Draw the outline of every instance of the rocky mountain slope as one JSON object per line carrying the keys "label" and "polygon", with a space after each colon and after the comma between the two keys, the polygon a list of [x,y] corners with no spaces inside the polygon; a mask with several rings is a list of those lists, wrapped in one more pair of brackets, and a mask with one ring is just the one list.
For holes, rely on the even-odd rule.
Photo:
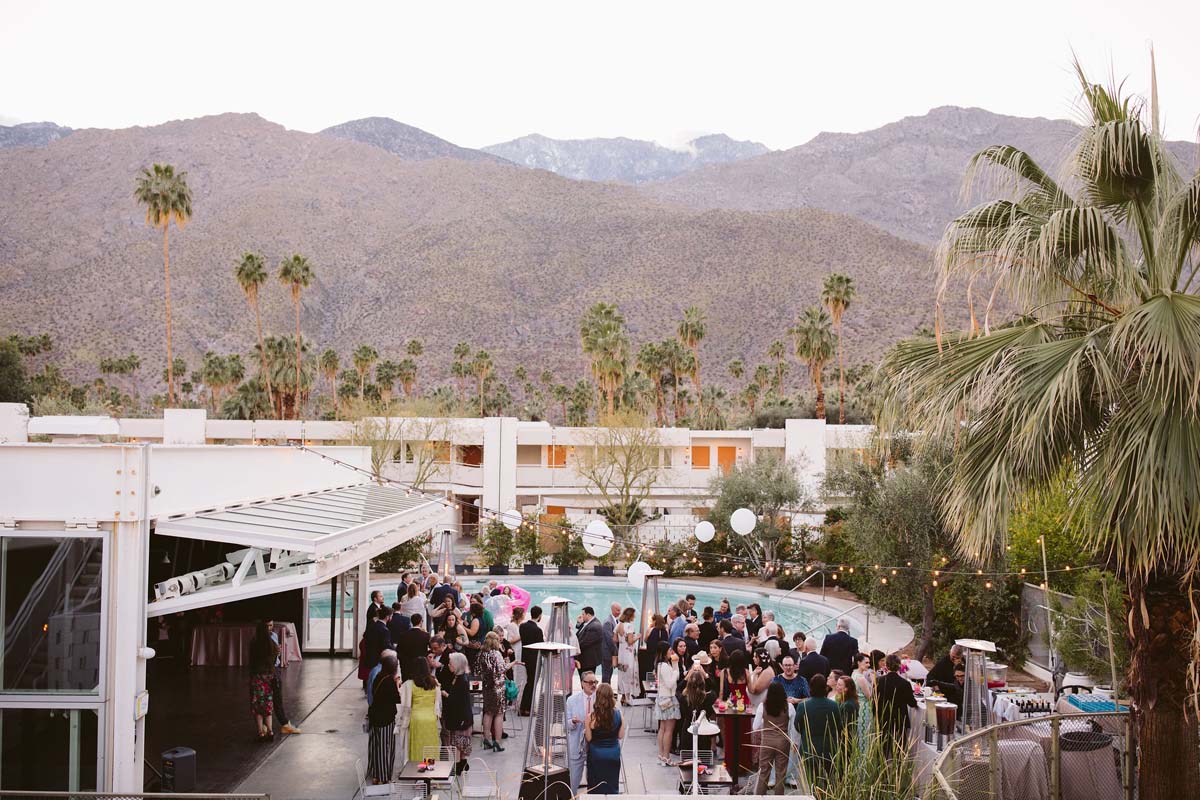
{"label": "rocky mountain slope", "polygon": [[15,147],[35,146],[42,146],[68,135],[73,132],[71,128],[63,127],[51,122],[32,122],[8,126],[0,126],[0,149]]}
{"label": "rocky mountain slope", "polygon": [[[948,222],[967,207],[960,194],[965,167],[976,152],[991,144],[1013,144],[1027,151],[1052,174],[1070,150],[1078,128],[1069,121],[1004,116],[976,108],[942,107],[918,117],[909,117],[862,134],[822,133],[804,145],[746,160],[698,169],[665,181],[640,187],[649,196],[695,208],[757,210],[812,207],[852,215],[904,238],[928,244],[938,241]],[[1172,143],[1172,151],[1186,164],[1195,168],[1195,144]]]}
{"label": "rocky mountain slope", "polygon": [[635,184],[666,179],[709,164],[722,164],[761,155],[770,151],[766,146],[756,142],[734,140],[723,134],[707,135],[690,141],[685,149],[674,150],[649,141],[622,138],[602,138],[575,140],[557,140],[534,133],[508,142],[487,146],[483,150],[523,166],[550,171],[562,176],[580,180],[607,181]]}
{"label": "rocky mountain slope", "polygon": [[351,121],[324,129],[320,133],[327,136],[370,144],[407,160],[425,160],[439,158],[452,158],[469,161],[501,161],[497,157],[478,150],[461,147],[418,128],[386,117],[371,117]]}
{"label": "rocky mountain slope", "polygon": [[[6,332],[50,332],[75,375],[89,375],[99,359],[136,349],[144,358],[143,376],[157,376],[163,367],[161,234],[148,227],[132,196],[136,172],[152,162],[169,162],[186,171],[194,193],[194,219],[170,236],[176,349],[194,365],[203,351],[247,351],[254,340],[252,316],[232,274],[234,262],[245,249],[263,252],[272,268],[286,253],[303,252],[316,268],[316,283],[302,295],[305,335],[348,356],[354,345],[371,341],[385,357],[399,357],[403,341],[415,336],[427,342],[422,382],[447,373],[451,347],[461,339],[490,348],[502,370],[520,363],[557,369],[564,378],[584,375],[576,330],[582,311],[599,299],[619,303],[636,341],[671,336],[683,308],[696,303],[709,314],[709,333],[700,350],[707,376],[724,376],[724,363],[736,356],[755,364],[803,306],[817,301],[822,277],[834,269],[850,273],[859,284],[859,298],[846,319],[849,363],[876,356],[892,341],[931,319],[933,289],[926,250],[851,218],[816,210],[761,212],[682,209],[647,198],[628,186],[568,180],[546,172],[491,162],[450,159],[408,161],[359,142],[287,130],[253,115],[229,114],[144,128],[78,131],[43,148],[0,150],[0,314]],[[274,280],[263,289],[264,321],[269,332],[287,332],[293,326],[288,292]]]}

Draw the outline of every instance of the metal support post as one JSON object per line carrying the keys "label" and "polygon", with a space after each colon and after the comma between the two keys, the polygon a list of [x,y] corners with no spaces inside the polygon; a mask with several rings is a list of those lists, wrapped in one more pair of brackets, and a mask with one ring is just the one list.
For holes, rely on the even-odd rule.
{"label": "metal support post", "polygon": [[1125,720],[1125,744],[1123,756],[1123,795],[1126,800],[1133,800],[1135,795],[1135,784],[1134,773],[1136,762],[1136,747],[1132,714],[1127,714]]}
{"label": "metal support post", "polygon": [[1051,748],[1050,755],[1050,800],[1061,800],[1061,761],[1060,738],[1061,717],[1057,714],[1052,716],[1050,721],[1051,729],[1050,744]]}
{"label": "metal support post", "polygon": [[1001,796],[1000,778],[999,745],[998,729],[992,728],[988,735],[988,763],[989,795],[992,800],[1000,800]]}

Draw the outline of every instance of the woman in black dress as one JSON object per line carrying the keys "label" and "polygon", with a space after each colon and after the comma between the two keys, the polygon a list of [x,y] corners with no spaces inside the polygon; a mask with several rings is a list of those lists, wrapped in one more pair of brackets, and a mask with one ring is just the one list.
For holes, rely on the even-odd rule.
{"label": "woman in black dress", "polygon": [[457,748],[459,759],[455,767],[455,775],[460,774],[469,767],[467,760],[472,753],[473,712],[467,675],[469,664],[466,656],[461,653],[452,653],[449,657],[450,670],[454,678],[443,693],[441,734],[443,746]]}
{"label": "woman in black dress", "polygon": [[373,698],[368,711],[369,728],[367,773],[375,784],[390,782],[394,771],[396,748],[395,724],[400,697],[398,681],[398,658],[389,654],[380,660],[381,670],[374,680],[372,687]]}

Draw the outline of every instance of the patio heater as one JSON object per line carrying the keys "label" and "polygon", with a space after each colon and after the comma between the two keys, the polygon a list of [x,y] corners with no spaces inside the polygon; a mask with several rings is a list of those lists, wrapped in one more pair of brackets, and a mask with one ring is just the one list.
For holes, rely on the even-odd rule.
{"label": "patio heater", "polygon": [[990,706],[988,695],[986,666],[989,654],[994,654],[997,649],[993,642],[973,639],[959,639],[954,643],[964,649],[965,675],[963,690],[963,709],[961,722],[964,733],[987,726],[990,722]]}
{"label": "patio heater", "polygon": [[655,654],[649,651],[645,644],[649,633],[652,628],[652,619],[654,615],[659,613],[659,589],[658,580],[665,572],[649,569],[641,571],[642,589],[640,608],[640,638],[638,643],[637,658],[639,674],[637,685],[640,691],[639,696],[645,692],[644,683],[647,673],[653,669],[653,660]]}
{"label": "patio heater", "polygon": [[[543,601],[543,606],[550,606],[550,611],[548,625],[546,633],[546,641],[568,645],[573,645],[574,625],[569,615],[569,606],[572,601],[560,596],[548,596]],[[561,659],[565,667],[565,686],[559,688],[569,694],[572,688],[572,677],[574,669],[573,657],[570,651],[562,654]]]}
{"label": "patio heater", "polygon": [[529,645],[529,650],[537,650],[538,660],[532,712],[534,724],[530,726],[519,793],[519,800],[570,800],[571,794],[565,723],[565,703],[570,690],[573,670],[568,665],[575,648],[568,644],[552,641]]}
{"label": "patio heater", "polygon": [[440,543],[437,566],[435,572],[445,580],[449,581],[454,574],[455,565],[453,548],[455,532],[451,527],[445,527],[440,533]]}
{"label": "patio heater", "polygon": [[[692,735],[692,772],[691,795],[699,795],[699,740],[701,736],[715,736],[720,733],[720,728],[708,719],[704,712],[696,712],[693,723],[687,730]],[[778,776],[775,780],[781,780]]]}

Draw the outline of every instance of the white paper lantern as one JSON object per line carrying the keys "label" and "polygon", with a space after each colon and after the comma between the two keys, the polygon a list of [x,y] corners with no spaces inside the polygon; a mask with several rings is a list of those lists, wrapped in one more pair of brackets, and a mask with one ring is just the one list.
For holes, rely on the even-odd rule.
{"label": "white paper lantern", "polygon": [[520,511],[513,509],[499,513],[498,517],[503,524],[510,530],[514,531],[523,523],[523,517]]}
{"label": "white paper lantern", "polygon": [[750,509],[744,508],[739,508],[733,512],[730,518],[730,525],[734,532],[740,535],[747,535],[755,528],[757,521],[756,515]]}
{"label": "white paper lantern", "polygon": [[695,537],[701,542],[708,542],[712,541],[715,535],[715,528],[711,522],[706,520],[698,523],[695,529]]}
{"label": "white paper lantern", "polygon": [[636,561],[629,566],[627,572],[628,582],[635,588],[642,589],[645,577],[653,568],[645,562],[641,561]]}
{"label": "white paper lantern", "polygon": [[581,541],[586,551],[594,557],[602,557],[613,550],[615,538],[611,530],[603,520],[592,520],[586,527],[581,537]]}

